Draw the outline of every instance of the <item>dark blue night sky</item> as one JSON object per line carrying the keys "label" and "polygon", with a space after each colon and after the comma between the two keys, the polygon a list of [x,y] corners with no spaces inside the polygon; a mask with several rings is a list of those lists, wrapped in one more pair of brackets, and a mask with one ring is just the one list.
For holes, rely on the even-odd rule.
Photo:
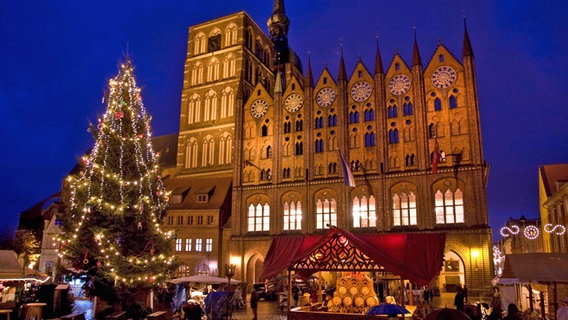
{"label": "dark blue night sky", "polygon": [[[101,99],[108,80],[117,73],[117,67],[127,50],[132,59],[145,106],[153,117],[154,135],[177,133],[188,26],[244,10],[266,31],[266,23],[272,8],[272,0],[222,0],[110,1],[42,0],[18,1],[0,0],[0,127],[1,231],[15,229],[20,212],[58,191],[62,180],[80,156],[95,143],[87,130],[89,120],[94,122],[106,109]],[[476,60],[478,90],[485,160],[490,164],[488,195],[490,225],[497,230],[511,217],[538,217],[538,165],[568,162],[568,5],[563,1],[466,1],[444,0],[423,1],[329,0],[284,0],[291,23],[288,41],[306,65],[309,51],[315,78],[326,65],[336,75],[342,42],[348,74],[361,57],[369,70],[373,70],[377,34],[385,69],[397,50],[410,63],[415,26],[423,64],[427,64],[440,40],[460,60],[462,51],[463,19],[465,15]]]}

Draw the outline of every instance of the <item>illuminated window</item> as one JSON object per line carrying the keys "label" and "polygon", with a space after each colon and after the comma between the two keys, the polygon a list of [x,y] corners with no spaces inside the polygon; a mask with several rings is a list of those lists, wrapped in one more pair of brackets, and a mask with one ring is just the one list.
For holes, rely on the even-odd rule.
{"label": "illuminated window", "polygon": [[284,204],[283,224],[284,222],[283,230],[300,230],[302,229],[301,225],[302,221],[302,206],[300,201],[295,202],[291,201],[291,202],[286,201]]}
{"label": "illuminated window", "polygon": [[435,204],[436,224],[443,224],[464,223],[464,210],[463,195],[462,191],[458,189],[454,192],[448,189],[444,194],[439,189],[435,195]]}
{"label": "illuminated window", "polygon": [[337,226],[337,220],[336,201],[332,198],[331,200],[327,199],[322,200],[320,199],[317,200],[316,217],[316,229],[328,229],[330,225]]}
{"label": "illuminated window", "polygon": [[353,199],[352,216],[353,214],[353,228],[359,228],[376,227],[376,207],[375,200],[374,196],[370,196],[367,200],[367,196],[363,196],[360,200],[358,196]]}
{"label": "illuminated window", "polygon": [[248,212],[248,232],[255,232],[270,231],[270,206],[267,202],[263,205],[257,203],[256,205],[250,204]]}
{"label": "illuminated window", "polygon": [[190,238],[186,239],[185,247],[185,251],[188,252],[190,252],[192,249],[192,239],[188,239]]}
{"label": "illuminated window", "polygon": [[209,238],[206,239],[205,250],[207,252],[212,252],[213,244],[213,239]]}
{"label": "illuminated window", "polygon": [[417,225],[417,219],[416,198],[415,194],[412,192],[407,193],[403,192],[402,193],[393,195],[393,226],[402,226]]}
{"label": "illuminated window", "polygon": [[195,245],[195,251],[197,252],[201,252],[202,250],[202,239],[198,238],[197,240],[196,238]]}
{"label": "illuminated window", "polygon": [[184,240],[179,238],[175,240],[175,249],[177,252],[181,252],[182,250],[182,241]]}

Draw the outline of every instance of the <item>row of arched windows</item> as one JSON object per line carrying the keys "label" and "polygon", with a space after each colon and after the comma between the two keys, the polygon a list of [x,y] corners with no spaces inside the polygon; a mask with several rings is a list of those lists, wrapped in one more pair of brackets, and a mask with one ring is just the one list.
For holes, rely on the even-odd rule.
{"label": "row of arched windows", "polygon": [[214,28],[207,36],[205,33],[201,32],[196,35],[194,39],[194,48],[193,53],[196,55],[208,52],[207,49],[211,46],[210,39],[215,39],[216,42],[219,38],[218,48],[225,47],[237,44],[238,36],[238,29],[237,24],[231,23],[222,31],[218,28]]}
{"label": "row of arched windows", "polygon": [[193,137],[187,142],[185,150],[185,168],[209,167],[215,165],[224,165],[232,163],[232,158],[233,140],[231,135],[227,131],[220,136],[218,143],[219,146],[216,160],[215,162],[215,147],[216,143],[215,139],[212,135],[208,134],[200,141]]}
{"label": "row of arched windows", "polygon": [[[435,224],[449,224],[464,223],[464,205],[462,192],[459,188],[454,191],[448,189],[444,192],[437,190],[434,196],[435,200]],[[392,227],[417,226],[418,222],[417,197],[413,191],[392,193]],[[355,196],[352,200],[352,228],[377,228],[377,208],[375,196],[370,196]],[[337,203],[334,198],[316,199],[315,217],[316,229],[321,230],[337,225]],[[248,232],[263,232],[270,231],[270,206],[268,202],[251,204],[248,208]],[[285,201],[283,205],[282,226],[283,231],[301,231],[303,218],[302,201],[297,200],[293,201]]]}
{"label": "row of arched windows", "polygon": [[[454,109],[458,107],[458,105],[456,97],[453,95],[451,95],[448,100],[449,108],[450,109]],[[437,98],[434,99],[433,103],[433,107],[434,111],[441,111],[442,109],[442,103],[441,99],[437,97]]]}
{"label": "row of arched windows", "polygon": [[230,54],[222,59],[222,61],[215,57],[211,58],[206,65],[200,61],[195,63],[195,64],[191,70],[191,74],[190,81],[191,85],[199,85],[205,82],[209,82],[216,81],[221,79],[225,79],[236,76],[236,59],[234,55]]}
{"label": "row of arched windows", "polygon": [[219,93],[212,89],[205,93],[204,98],[195,92],[188,100],[187,119],[187,124],[200,123],[198,122],[210,121],[234,116],[235,102],[235,94],[234,89],[228,86]]}

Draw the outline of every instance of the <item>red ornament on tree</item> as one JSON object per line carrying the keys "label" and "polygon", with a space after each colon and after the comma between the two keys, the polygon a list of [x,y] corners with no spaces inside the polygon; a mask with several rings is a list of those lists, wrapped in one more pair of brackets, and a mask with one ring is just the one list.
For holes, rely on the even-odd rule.
{"label": "red ornament on tree", "polygon": [[115,119],[120,119],[124,117],[124,113],[123,111],[119,111],[115,113]]}

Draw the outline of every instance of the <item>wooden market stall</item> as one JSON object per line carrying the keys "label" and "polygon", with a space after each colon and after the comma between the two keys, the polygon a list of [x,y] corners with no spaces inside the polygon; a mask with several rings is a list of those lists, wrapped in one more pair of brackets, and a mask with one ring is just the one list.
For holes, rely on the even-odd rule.
{"label": "wooden market stall", "polygon": [[[340,315],[343,320],[368,318],[365,314],[368,309],[379,302],[372,285],[373,280],[362,273],[375,272],[389,272],[418,285],[427,285],[439,274],[442,267],[445,245],[445,233],[392,233],[386,234],[370,233],[357,235],[332,226],[325,235],[295,236],[283,236],[274,238],[268,251],[263,272],[260,277],[261,281],[275,277],[284,270],[288,270],[288,292],[291,292],[292,275],[296,274],[306,278],[319,271],[341,271],[343,275],[338,281],[332,300],[334,306],[325,311],[321,311],[321,302],[317,304],[310,303],[293,309],[288,301],[288,319],[311,319],[315,320],[328,319],[336,319]],[[377,319],[376,315],[369,318]]]}

